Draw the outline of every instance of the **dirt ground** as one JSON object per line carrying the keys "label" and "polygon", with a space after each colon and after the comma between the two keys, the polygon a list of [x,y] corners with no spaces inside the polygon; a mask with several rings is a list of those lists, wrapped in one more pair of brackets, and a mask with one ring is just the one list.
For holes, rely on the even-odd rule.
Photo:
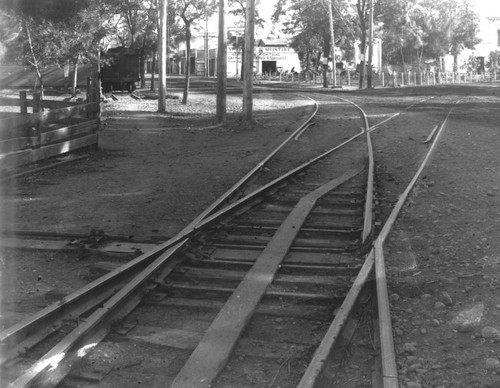
{"label": "dirt ground", "polygon": [[[382,127],[373,134],[381,222],[411,178],[426,149],[417,133],[432,131],[432,118],[444,120],[447,109],[460,100],[449,118],[435,153],[413,193],[385,248],[397,355],[401,382],[408,388],[431,387],[500,387],[500,290],[500,173],[500,155],[496,147],[500,142],[500,88],[487,85],[480,87],[456,86],[358,92],[331,91],[371,107],[372,111],[397,112],[402,105],[432,97],[445,99],[435,106],[418,109]],[[104,105],[102,127],[99,133],[99,150],[81,160],[2,184],[2,229],[88,234],[91,229],[102,229],[106,234],[129,237],[140,240],[163,239],[176,233],[261,160],[272,149],[289,135],[312,108],[310,100],[299,94],[263,92],[255,95],[256,122],[251,128],[238,119],[242,99],[233,94],[228,97],[229,120],[225,126],[217,126],[213,120],[215,96],[193,93],[188,106],[182,106],[178,100],[168,100],[168,113],[156,115],[157,102],[153,100],[136,100],[124,94]],[[98,257],[82,258],[70,253],[18,252],[4,250],[1,255],[2,295],[1,324],[5,327],[85,283],[89,278],[88,268]],[[359,387],[353,378],[346,387]],[[367,344],[353,344],[361,348]]]}

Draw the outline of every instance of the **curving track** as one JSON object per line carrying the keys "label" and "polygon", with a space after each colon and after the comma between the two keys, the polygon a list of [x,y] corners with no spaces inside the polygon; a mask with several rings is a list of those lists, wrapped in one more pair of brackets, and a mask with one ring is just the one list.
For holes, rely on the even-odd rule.
{"label": "curving track", "polygon": [[[392,120],[401,120],[400,112],[367,116],[361,108],[348,100],[317,94],[318,105],[313,115],[274,152],[174,238],[41,312],[36,316],[0,333],[4,350],[2,364],[12,386],[78,386],[93,384],[101,386],[136,386],[138,380],[149,386],[197,387],[294,386],[309,387],[334,379],[329,362],[339,338],[345,337],[345,325],[376,261],[380,305],[384,306],[383,242],[399,209],[390,218],[372,250],[373,155],[369,133]],[[279,157],[285,153],[300,154],[297,166],[287,166]],[[398,383],[390,362],[382,369],[388,385]],[[386,330],[381,332],[384,359],[393,352]],[[309,147],[308,136],[324,137],[324,149]],[[380,317],[390,334],[390,324],[381,310]]]}

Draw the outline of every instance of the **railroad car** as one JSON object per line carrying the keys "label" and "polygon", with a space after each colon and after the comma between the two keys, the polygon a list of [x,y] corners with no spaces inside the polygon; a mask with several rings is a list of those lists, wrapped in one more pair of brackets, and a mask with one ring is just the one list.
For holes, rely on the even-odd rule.
{"label": "railroad car", "polygon": [[117,47],[109,49],[109,50],[101,55],[102,60],[101,75],[102,88],[104,92],[110,92],[114,90],[125,90],[130,92],[134,91],[136,87],[135,83],[140,80],[140,74],[139,55],[138,50],[121,47]]}

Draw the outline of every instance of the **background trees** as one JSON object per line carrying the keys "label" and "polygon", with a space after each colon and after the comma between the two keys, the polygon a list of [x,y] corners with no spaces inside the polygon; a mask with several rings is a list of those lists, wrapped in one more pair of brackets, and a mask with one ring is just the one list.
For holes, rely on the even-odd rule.
{"label": "background trees", "polygon": [[388,64],[399,65],[405,69],[409,63],[421,69],[425,60],[433,59],[437,60],[447,54],[452,54],[455,59],[455,71],[457,67],[457,58],[464,48],[474,49],[475,44],[479,43],[477,36],[479,25],[478,15],[473,10],[470,0],[415,0],[411,1],[401,0],[379,0],[376,4],[375,14],[380,15],[379,19],[383,24],[383,30],[381,34],[384,48],[384,59]]}
{"label": "background trees", "polygon": [[[291,47],[295,48],[306,72],[322,70],[324,87],[328,85],[327,74],[329,53],[331,52],[331,38],[328,12],[329,0],[324,1],[294,0],[278,0],[273,17],[274,22],[282,21],[284,26],[282,31],[291,38],[290,43]],[[345,36],[352,36],[352,17],[347,10],[348,3],[343,0],[334,0],[334,34],[336,38],[335,46],[341,48],[349,59],[352,52],[351,48],[354,43],[352,39],[346,39]]]}
{"label": "background trees", "polygon": [[[141,75],[141,87],[145,86],[145,61],[149,59],[155,61],[158,35],[158,0],[0,0],[0,50],[1,60],[33,67],[38,75],[38,84],[43,85],[42,69],[49,65],[62,65],[70,61],[76,69],[79,63],[97,62],[105,41],[140,51]],[[471,0],[374,0],[375,37],[382,40],[384,64],[397,67],[405,70],[410,67],[423,70],[426,63],[435,60],[437,64],[444,55],[451,54],[455,59],[455,69],[458,68],[457,58],[464,49],[472,49],[478,42],[478,16],[474,13]],[[339,61],[354,62],[360,70],[365,68],[361,58],[353,58],[354,48],[365,54],[368,43],[369,0],[277,0],[273,21],[283,23],[281,30],[274,33],[285,35],[298,53],[304,72],[320,71],[324,77],[324,85],[329,84],[326,77],[328,64]],[[186,68],[191,69],[190,47],[192,30],[215,11],[218,0],[169,0],[169,42],[186,41]],[[334,33],[337,52],[343,53],[334,62],[330,55],[332,42],[329,27],[328,8],[333,4]],[[244,20],[247,0],[230,0],[230,13]],[[189,71],[187,71],[183,102],[187,102],[189,86]],[[256,15],[256,24],[260,24],[263,20]],[[244,43],[245,39],[238,39],[239,43]]]}

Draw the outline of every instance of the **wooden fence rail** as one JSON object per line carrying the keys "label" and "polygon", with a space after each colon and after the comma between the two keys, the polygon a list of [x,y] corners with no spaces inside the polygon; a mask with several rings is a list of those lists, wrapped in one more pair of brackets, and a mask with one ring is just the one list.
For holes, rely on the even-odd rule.
{"label": "wooden fence rail", "polygon": [[[36,162],[85,147],[96,147],[98,143],[98,135],[100,106],[98,101],[85,103],[77,105],[73,102],[41,100],[36,97],[30,101],[26,99],[22,92],[19,99],[0,98],[0,105],[15,106],[20,106],[21,113],[0,119],[0,173],[4,174],[20,166]],[[35,113],[30,114],[26,113],[28,106],[32,106]]]}

